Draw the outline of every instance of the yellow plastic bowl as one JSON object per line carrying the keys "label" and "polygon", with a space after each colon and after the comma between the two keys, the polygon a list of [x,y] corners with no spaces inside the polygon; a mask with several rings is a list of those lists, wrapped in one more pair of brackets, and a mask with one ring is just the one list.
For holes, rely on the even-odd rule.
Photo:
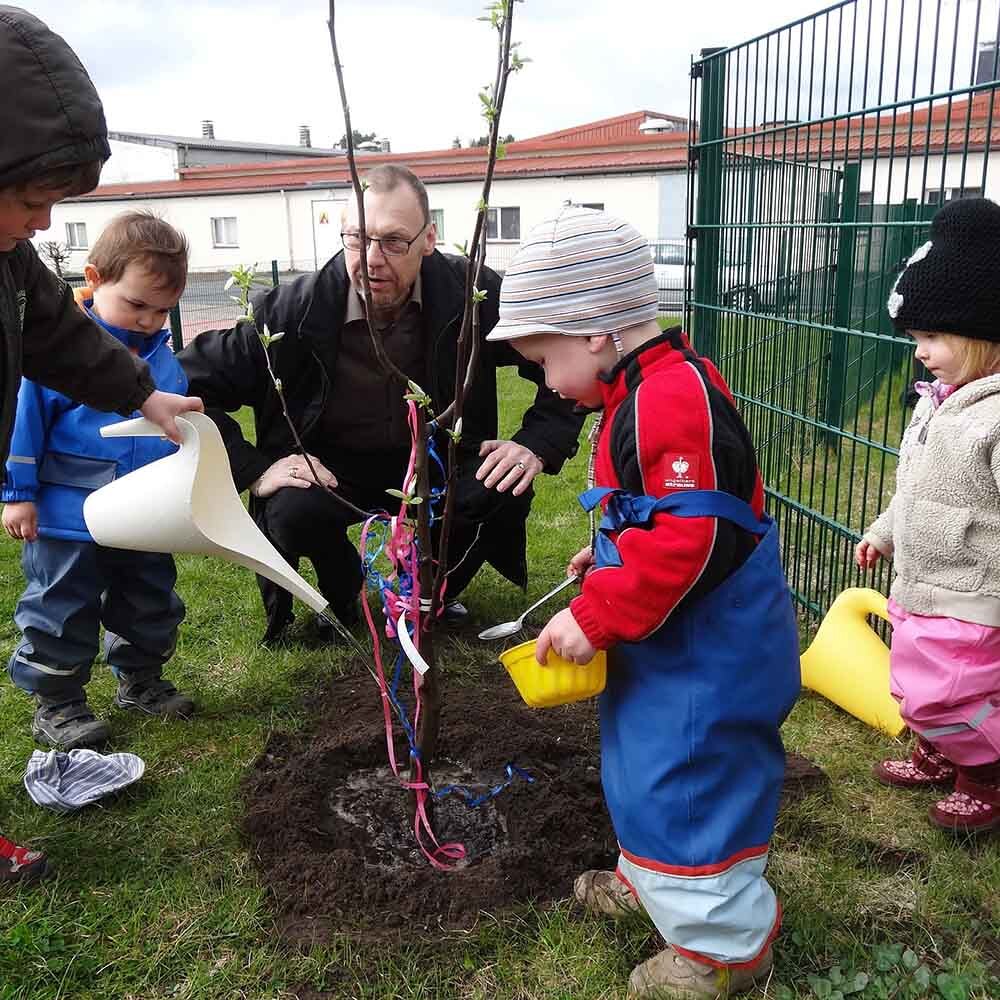
{"label": "yellow plastic bowl", "polygon": [[500,660],[508,671],[524,701],[531,707],[545,708],[587,699],[596,696],[604,689],[606,682],[606,653],[599,650],[592,660],[583,666],[562,659],[550,650],[547,659],[547,665],[543,667],[535,659],[536,642],[532,640],[508,649],[500,655]]}

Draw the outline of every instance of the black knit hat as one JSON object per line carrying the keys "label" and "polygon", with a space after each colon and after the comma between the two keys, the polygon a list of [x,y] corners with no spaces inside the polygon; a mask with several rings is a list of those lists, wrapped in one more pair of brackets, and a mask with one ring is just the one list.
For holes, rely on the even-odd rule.
{"label": "black knit hat", "polygon": [[968,198],[950,202],[933,217],[930,239],[914,253],[896,282],[887,304],[890,317],[898,329],[946,333],[1000,343],[1000,205],[986,198]]}

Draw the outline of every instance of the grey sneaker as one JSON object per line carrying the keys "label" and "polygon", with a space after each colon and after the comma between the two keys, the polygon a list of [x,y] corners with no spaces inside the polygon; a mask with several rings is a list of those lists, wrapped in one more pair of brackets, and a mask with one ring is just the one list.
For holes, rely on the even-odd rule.
{"label": "grey sneaker", "polygon": [[138,711],[148,715],[164,718],[188,718],[195,713],[195,703],[191,697],[178,691],[170,681],[160,677],[151,677],[131,678],[123,674],[119,679],[118,689],[115,698],[115,704],[120,708]]}
{"label": "grey sneaker", "polygon": [[41,744],[63,751],[101,747],[108,742],[110,732],[106,723],[96,718],[88,705],[83,689],[54,697],[36,695],[37,706],[32,725],[32,736]]}

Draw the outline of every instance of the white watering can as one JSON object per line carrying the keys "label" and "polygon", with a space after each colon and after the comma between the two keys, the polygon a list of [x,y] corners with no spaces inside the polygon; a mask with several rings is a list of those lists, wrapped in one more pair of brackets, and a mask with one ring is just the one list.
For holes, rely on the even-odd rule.
{"label": "white watering can", "polygon": [[[324,614],[328,601],[287,563],[254,523],[236,491],[227,454],[220,433],[211,418],[197,411],[175,418],[183,440],[178,451],[127,474],[90,494],[84,504],[84,519],[96,543],[110,547],[150,552],[187,553],[217,556],[250,569],[289,591],[341,631],[344,627],[331,615]],[[164,436],[160,427],[144,418],[136,418],[101,428],[103,437]]]}

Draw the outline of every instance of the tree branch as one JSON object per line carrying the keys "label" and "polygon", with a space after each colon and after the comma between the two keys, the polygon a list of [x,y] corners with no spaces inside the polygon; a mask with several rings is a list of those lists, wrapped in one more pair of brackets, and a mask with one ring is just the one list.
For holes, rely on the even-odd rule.
{"label": "tree branch", "polygon": [[[499,28],[497,70],[492,92],[495,96],[487,110],[490,126],[487,166],[466,274],[466,301],[458,344],[454,398],[452,402],[436,420],[441,427],[453,422],[448,449],[447,478],[429,623],[434,623],[440,609],[448,567],[447,562],[454,508],[464,401],[475,376],[481,350],[479,319],[480,309],[480,282],[486,254],[487,217],[492,183],[498,156],[499,126],[509,75],[524,65],[519,59],[512,63],[512,48],[513,0],[498,0],[493,9],[493,23]],[[498,25],[496,20],[498,13],[502,19]]]}
{"label": "tree branch", "polygon": [[357,202],[361,265],[360,271],[367,325],[376,358],[383,370],[405,386],[409,379],[390,359],[384,349],[381,338],[375,326],[373,302],[368,274],[367,257],[367,235],[364,206],[364,188],[358,174],[354,149],[353,132],[342,67],[340,60],[335,25],[336,0],[329,0],[328,28],[345,123],[346,150],[351,179]]}

